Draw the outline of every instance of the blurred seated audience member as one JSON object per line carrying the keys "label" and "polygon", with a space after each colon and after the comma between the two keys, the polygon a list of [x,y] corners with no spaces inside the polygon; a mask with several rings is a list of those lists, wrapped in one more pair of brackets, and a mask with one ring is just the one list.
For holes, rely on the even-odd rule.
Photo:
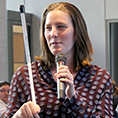
{"label": "blurred seated audience member", "polygon": [[117,118],[118,118],[118,85],[112,78],[113,88],[113,103],[114,117]]}
{"label": "blurred seated audience member", "polygon": [[6,113],[6,108],[8,100],[9,91],[10,87],[10,84],[6,81],[0,81],[0,118],[4,118],[4,114]]}

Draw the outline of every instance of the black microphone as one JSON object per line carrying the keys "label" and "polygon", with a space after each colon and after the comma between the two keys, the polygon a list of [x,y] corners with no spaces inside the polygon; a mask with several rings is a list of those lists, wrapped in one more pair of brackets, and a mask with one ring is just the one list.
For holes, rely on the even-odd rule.
{"label": "black microphone", "polygon": [[[57,97],[59,100],[59,101],[63,102],[65,99],[65,83],[60,81],[60,78],[58,79],[57,80],[57,95],[58,93]],[[55,58],[55,62],[57,66],[57,73],[58,71],[58,67],[60,67],[62,65],[66,65],[66,60],[67,60],[64,54],[62,53],[58,53]],[[64,77],[60,77],[62,78],[66,78]]]}

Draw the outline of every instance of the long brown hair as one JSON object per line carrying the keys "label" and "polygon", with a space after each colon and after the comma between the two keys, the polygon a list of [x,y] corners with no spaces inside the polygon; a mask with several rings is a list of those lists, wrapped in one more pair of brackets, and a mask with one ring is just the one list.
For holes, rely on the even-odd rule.
{"label": "long brown hair", "polygon": [[42,18],[41,24],[40,39],[41,43],[40,41],[41,53],[39,59],[41,60],[41,64],[46,68],[50,68],[55,65],[55,58],[53,54],[50,51],[47,44],[44,33],[45,31],[45,23],[47,14],[51,11],[56,9],[59,10],[66,12],[70,17],[74,28],[75,43],[74,60],[75,64],[74,65],[75,70],[76,70],[82,67],[80,66],[85,66],[90,64],[90,62],[92,59],[93,50],[92,45],[89,38],[87,30],[87,27],[83,17],[81,13],[77,7],[69,3],[65,2],[61,2],[57,3],[51,4],[50,5],[46,7],[43,13]]}

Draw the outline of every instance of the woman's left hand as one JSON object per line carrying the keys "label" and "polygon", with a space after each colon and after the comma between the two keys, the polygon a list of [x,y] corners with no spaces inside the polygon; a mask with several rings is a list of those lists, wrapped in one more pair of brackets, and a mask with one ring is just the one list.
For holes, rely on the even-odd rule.
{"label": "woman's left hand", "polygon": [[[70,100],[74,95],[75,93],[74,83],[73,82],[74,77],[73,76],[70,72],[68,66],[64,65],[62,65],[62,66],[58,68],[58,72],[54,75],[55,79],[56,77],[57,79],[61,78],[60,80],[60,81],[65,82],[66,86],[66,91],[65,89],[66,94]],[[61,77],[62,77],[66,77],[63,79]]]}

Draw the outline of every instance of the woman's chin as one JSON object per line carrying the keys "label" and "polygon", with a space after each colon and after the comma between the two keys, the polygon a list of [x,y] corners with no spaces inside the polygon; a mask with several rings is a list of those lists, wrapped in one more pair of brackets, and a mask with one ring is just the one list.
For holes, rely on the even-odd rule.
{"label": "woman's chin", "polygon": [[61,50],[56,50],[51,53],[56,56],[58,53],[63,53],[63,51]]}

